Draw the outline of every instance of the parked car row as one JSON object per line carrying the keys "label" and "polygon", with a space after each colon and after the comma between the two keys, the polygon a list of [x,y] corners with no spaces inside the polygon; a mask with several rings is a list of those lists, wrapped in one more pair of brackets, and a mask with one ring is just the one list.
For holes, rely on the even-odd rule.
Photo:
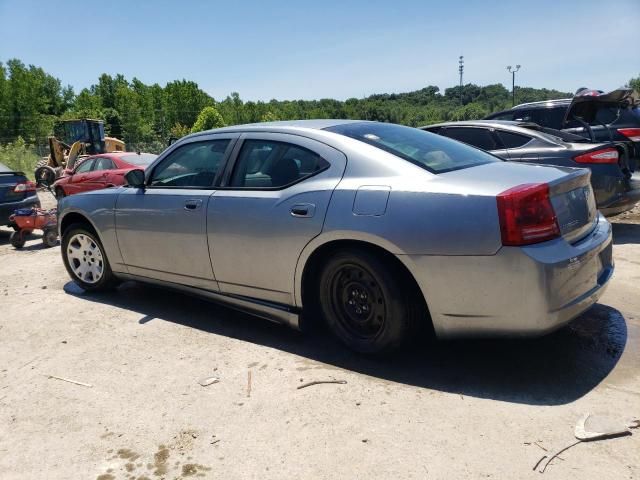
{"label": "parked car row", "polygon": [[606,94],[599,91],[580,89],[573,98],[521,104],[511,109],[489,115],[484,121],[451,122],[423,127],[423,129],[455,139],[490,152],[506,160],[511,161],[587,168],[591,170],[591,180],[599,210],[606,215],[615,215],[633,208],[640,200],[640,175],[635,172],[640,164],[640,100],[637,93],[631,89],[619,89]]}
{"label": "parked car row", "polygon": [[599,210],[605,215],[614,215],[632,208],[640,199],[640,178],[634,178],[628,174],[630,170],[628,156],[613,143],[592,143],[583,137],[567,132],[541,127],[537,124],[521,121],[479,120],[481,121],[451,122],[428,126],[425,130],[455,139],[490,152],[507,161],[566,166],[577,168],[588,168],[591,172],[591,183]]}

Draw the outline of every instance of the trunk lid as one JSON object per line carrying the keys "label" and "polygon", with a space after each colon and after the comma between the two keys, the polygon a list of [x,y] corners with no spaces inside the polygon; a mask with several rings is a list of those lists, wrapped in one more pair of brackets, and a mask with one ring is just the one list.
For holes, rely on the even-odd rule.
{"label": "trunk lid", "polygon": [[548,185],[550,200],[558,221],[561,235],[570,243],[576,242],[588,235],[595,227],[597,218],[597,208],[590,180],[591,173],[589,169],[505,162],[488,164],[438,175],[440,181],[446,181],[450,190],[468,194],[489,195],[497,195],[519,185],[527,184],[544,183]]}
{"label": "trunk lid", "polygon": [[0,172],[0,203],[16,202],[26,198],[26,192],[15,192],[14,189],[18,183],[27,181],[27,178],[20,172],[14,172],[3,169]]}
{"label": "trunk lid", "polygon": [[574,169],[572,173],[567,173],[566,177],[549,182],[550,199],[558,220],[561,234],[568,242],[572,243],[578,241],[592,231],[596,224],[597,210],[594,194],[590,182],[591,171],[586,169]]}
{"label": "trunk lid", "polygon": [[631,88],[621,88],[607,93],[596,90],[591,90],[585,89],[575,94],[569,106],[566,111],[563,123],[565,125],[575,117],[577,117],[590,124],[594,122],[598,107],[603,106],[615,106],[621,108],[631,108],[640,105],[640,95]]}

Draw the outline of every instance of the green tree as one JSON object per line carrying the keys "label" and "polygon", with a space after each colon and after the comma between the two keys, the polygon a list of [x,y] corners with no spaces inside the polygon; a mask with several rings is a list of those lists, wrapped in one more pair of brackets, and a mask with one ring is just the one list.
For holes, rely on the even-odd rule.
{"label": "green tree", "polygon": [[632,88],[637,92],[640,94],[640,74],[638,77],[632,78],[628,81],[627,85],[631,88]]}
{"label": "green tree", "polygon": [[198,116],[191,130],[191,134],[192,133],[218,128],[225,126],[225,123],[223,118],[215,107],[209,106],[203,109]]}

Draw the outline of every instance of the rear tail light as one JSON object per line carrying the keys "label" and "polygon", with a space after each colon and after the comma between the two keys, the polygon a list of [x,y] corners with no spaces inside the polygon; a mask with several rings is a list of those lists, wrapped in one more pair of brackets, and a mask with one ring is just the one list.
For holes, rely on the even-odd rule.
{"label": "rear tail light", "polygon": [[640,128],[622,128],[617,130],[618,132],[634,142],[640,142]]}
{"label": "rear tail light", "polygon": [[27,182],[21,182],[16,185],[14,189],[14,192],[19,193],[36,191],[36,185],[34,182],[30,181],[25,181]]}
{"label": "rear tail light", "polygon": [[547,184],[523,184],[505,191],[497,195],[497,204],[503,245],[513,246],[526,245],[543,242],[560,236],[560,231],[555,213],[549,197],[549,188]]}
{"label": "rear tail light", "polygon": [[593,164],[614,164],[618,163],[619,155],[618,151],[614,148],[608,148],[585,153],[574,157],[574,161],[578,163]]}

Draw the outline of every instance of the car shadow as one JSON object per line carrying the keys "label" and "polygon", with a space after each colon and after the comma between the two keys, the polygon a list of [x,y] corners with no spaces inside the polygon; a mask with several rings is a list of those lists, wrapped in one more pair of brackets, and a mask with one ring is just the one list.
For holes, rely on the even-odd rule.
{"label": "car shadow", "polygon": [[613,243],[617,245],[620,244],[636,244],[640,243],[640,224],[636,223],[612,223],[613,239]]}
{"label": "car shadow", "polygon": [[[0,246],[5,245],[10,245],[10,237],[14,230],[9,227],[0,227]],[[41,239],[42,237],[41,233],[34,231],[26,237],[27,242],[28,241],[36,239]],[[31,245],[26,247],[20,250],[31,250],[39,247],[35,245]],[[39,246],[44,248],[40,242]]]}
{"label": "car shadow", "polygon": [[378,358],[359,355],[345,348],[320,328],[305,334],[241,313],[202,299],[188,296],[180,292],[165,290],[158,294],[159,288],[134,282],[126,282],[113,292],[100,294],[85,292],[70,281],[64,287],[66,292],[89,301],[111,305],[141,313],[139,323],[153,329],[156,322],[167,321],[214,334],[275,348],[301,357],[390,382],[474,397],[536,405],[558,405],[572,402],[588,393],[602,381],[618,362],[627,342],[627,330],[624,317],[617,309],[598,304],[566,327],[552,334],[536,339],[520,339],[437,341],[425,339],[390,357]]}

